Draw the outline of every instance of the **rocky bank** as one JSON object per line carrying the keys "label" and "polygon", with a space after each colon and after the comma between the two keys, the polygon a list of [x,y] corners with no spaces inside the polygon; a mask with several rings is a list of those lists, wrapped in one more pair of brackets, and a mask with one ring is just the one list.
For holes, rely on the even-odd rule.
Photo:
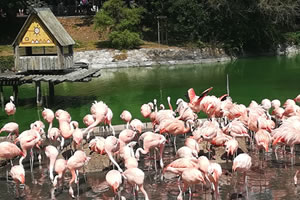
{"label": "rocky bank", "polygon": [[203,63],[220,62],[229,61],[235,59],[226,54],[224,50],[220,48],[213,48],[191,49],[186,49],[173,47],[171,48],[144,48],[132,50],[112,50],[108,49],[78,52],[75,52],[74,57],[74,62],[88,62],[91,68],[109,68],[132,67],[152,66],[159,65],[165,65],[188,64],[196,64]]}

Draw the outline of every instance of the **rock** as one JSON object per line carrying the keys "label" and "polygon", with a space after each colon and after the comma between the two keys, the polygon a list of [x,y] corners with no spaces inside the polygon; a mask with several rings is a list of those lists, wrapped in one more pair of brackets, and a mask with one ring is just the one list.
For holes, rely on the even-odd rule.
{"label": "rock", "polygon": [[[129,50],[125,52],[122,52],[118,50],[105,50],[93,51],[75,52],[74,57],[74,62],[77,62],[81,60],[85,60],[90,63],[90,66],[94,68],[105,68],[128,67],[157,65],[184,64],[192,64],[213,62],[217,62],[230,61],[232,58],[226,55],[224,50],[216,48],[192,49],[170,48],[166,49],[160,48],[143,48],[138,50]],[[122,54],[127,55],[127,59],[119,59],[114,56]]]}

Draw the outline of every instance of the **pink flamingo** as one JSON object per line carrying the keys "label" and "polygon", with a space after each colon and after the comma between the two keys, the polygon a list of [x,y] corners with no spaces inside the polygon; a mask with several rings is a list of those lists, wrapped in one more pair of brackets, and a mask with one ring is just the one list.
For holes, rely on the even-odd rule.
{"label": "pink flamingo", "polygon": [[192,158],[179,158],[173,161],[164,168],[163,173],[164,174],[166,172],[170,172],[179,175],[181,175],[184,170],[188,168],[197,168],[198,166],[198,159]]}
{"label": "pink flamingo", "polygon": [[228,159],[229,155],[235,156],[233,155],[236,154],[239,146],[238,141],[234,138],[232,138],[225,142],[225,150],[227,153],[227,157]]}
{"label": "pink flamingo", "polygon": [[105,155],[106,154],[105,149],[105,138],[98,136],[96,137],[89,142],[89,149],[93,152],[95,152],[101,155]]}
{"label": "pink flamingo", "polygon": [[5,111],[7,115],[14,115],[16,111],[16,108],[14,102],[14,97],[12,96],[10,96],[10,102],[8,102],[5,106]]}
{"label": "pink flamingo", "polygon": [[19,190],[19,184],[25,184],[25,171],[23,165],[16,165],[12,167],[9,174],[10,174],[14,181],[15,181],[16,185],[17,197],[21,196],[20,195]]}
{"label": "pink flamingo", "polygon": [[143,186],[145,174],[144,173],[141,169],[137,168],[128,168],[130,169],[126,169],[123,174],[124,177],[127,182],[135,187],[138,186],[138,187],[144,195],[145,196],[145,200],[149,200],[148,195]]}
{"label": "pink flamingo", "polygon": [[126,129],[129,129],[129,122],[131,121],[132,117],[131,113],[129,111],[125,110],[121,113],[120,117],[125,123],[126,121]]}
{"label": "pink flamingo", "polygon": [[69,182],[69,194],[73,197],[71,198],[75,198],[74,196],[73,187],[72,189],[72,184],[75,180],[75,183],[77,184],[78,194],[79,197],[79,181],[77,176],[78,172],[78,170],[84,166],[90,159],[90,157],[87,157],[85,153],[83,151],[79,150],[77,150],[74,154],[74,155],[69,158],[67,162],[67,167],[70,171],[72,175],[72,177],[70,181]]}
{"label": "pink flamingo", "polygon": [[250,156],[246,153],[241,153],[233,160],[233,164],[232,169],[234,173],[236,171],[243,172],[244,176],[244,181],[247,185],[247,179],[246,172],[250,170],[252,164],[252,160]]}
{"label": "pink flamingo", "polygon": [[[142,154],[146,154],[149,153],[151,148],[153,148],[158,147],[160,150],[160,165],[162,169],[164,167],[163,160],[162,155],[163,157],[163,151],[165,146],[166,140],[166,139],[163,135],[155,134],[150,134],[146,136],[143,141],[143,147],[145,148],[138,148],[136,151],[135,155],[138,161],[140,156],[140,151]],[[156,157],[155,159],[155,167],[156,165]]]}
{"label": "pink flamingo", "polygon": [[56,141],[61,134],[59,129],[55,127],[51,127],[53,126],[53,121],[55,117],[55,116],[54,112],[50,109],[46,108],[44,108],[43,112],[42,110],[42,115],[45,121],[47,121],[47,123],[49,123],[48,131],[47,132],[47,136],[50,140],[55,141]]}
{"label": "pink flamingo", "polygon": [[270,144],[272,139],[270,133],[267,131],[263,129],[260,129],[259,131],[255,133],[255,138],[258,149],[260,149],[264,148],[266,153],[267,151],[268,153],[269,144]]}
{"label": "pink flamingo", "polygon": [[112,155],[120,150],[120,143],[118,139],[114,136],[108,136],[105,140],[105,151],[109,157],[109,158],[113,164],[117,167],[118,171],[123,172],[123,171],[115,160]]}
{"label": "pink flamingo", "polygon": [[[184,184],[182,191],[179,184],[179,186],[180,192],[177,198],[178,200],[182,200],[182,192],[185,192],[186,189],[193,185],[202,183],[205,184],[205,180],[201,171],[196,168],[188,168],[184,170],[181,175],[181,178]],[[190,200],[192,196],[191,190],[190,191]]]}
{"label": "pink flamingo", "polygon": [[136,131],[140,134],[141,134],[144,127],[144,124],[140,121],[142,120],[137,119],[133,119],[130,123],[130,126],[132,130]]}
{"label": "pink flamingo", "polygon": [[216,199],[218,199],[219,195],[219,186],[218,188],[219,179],[222,174],[222,169],[220,164],[216,163],[210,163],[209,167],[208,168],[208,177],[210,181],[213,185],[214,186],[213,189],[214,190],[216,195]]}
{"label": "pink flamingo", "polygon": [[105,114],[104,124],[109,126],[111,129],[114,136],[115,136],[115,131],[111,123],[112,121],[113,115],[112,111],[108,106],[107,111],[106,116]]}
{"label": "pink flamingo", "polygon": [[153,106],[152,102],[147,103],[149,104],[144,104],[141,106],[141,110],[140,111],[143,117],[145,118],[149,118],[151,113],[152,113],[153,107]]}
{"label": "pink flamingo", "polygon": [[[88,114],[83,118],[83,122],[87,127],[89,126],[93,123],[95,122],[95,118],[94,120],[93,115],[89,114]],[[93,128],[89,130],[86,136],[86,138],[88,141],[90,137],[90,133],[94,131],[94,128]]]}
{"label": "pink flamingo", "polygon": [[198,152],[197,152],[186,146],[183,146],[179,148],[176,153],[176,157],[179,158],[197,158],[198,156]]}
{"label": "pink flamingo", "polygon": [[92,105],[90,109],[91,114],[92,114],[95,121],[86,128],[83,132],[84,135],[90,131],[92,129],[97,126],[100,122],[104,122],[106,115],[108,111],[108,107],[105,103],[101,101],[99,102],[95,101]]}
{"label": "pink flamingo", "polygon": [[190,102],[188,104],[192,110],[196,113],[197,113],[201,111],[200,103],[205,96],[214,88],[211,87],[202,92],[200,96],[197,96],[195,93],[194,89],[192,88],[191,87],[188,91],[188,95],[187,96]]}
{"label": "pink flamingo", "polygon": [[296,103],[300,103],[300,94],[298,95],[294,98],[294,100]]}
{"label": "pink flamingo", "polygon": [[106,175],[106,181],[111,188],[112,188],[114,193],[117,194],[118,194],[118,190],[120,186],[122,183],[122,176],[120,172],[116,170],[110,170]]}
{"label": "pink flamingo", "polygon": [[184,134],[190,132],[193,121],[189,121],[185,122],[181,120],[175,119],[171,121],[173,122],[168,124],[170,125],[166,126],[160,130],[160,134],[167,133],[172,134],[174,137],[174,148],[175,152],[177,151],[176,144],[176,136],[179,135]]}
{"label": "pink flamingo", "polygon": [[119,139],[121,147],[127,144],[133,140],[134,140],[136,133],[136,132],[130,129],[125,129],[121,131],[119,135]]}
{"label": "pink flamingo", "polygon": [[33,155],[32,148],[35,146],[40,149],[39,144],[41,138],[39,132],[33,129],[28,130],[24,131],[23,131],[16,140],[20,142],[20,145],[24,154],[24,155],[19,161],[21,164],[23,160],[27,155],[27,150],[29,149],[31,150],[30,154],[31,156],[30,162],[31,170],[32,173],[33,167]]}
{"label": "pink flamingo", "polygon": [[54,169],[57,174],[54,178],[53,182],[53,186],[56,187],[57,185],[57,183],[58,179],[62,179],[65,172],[67,168],[67,160],[60,158],[62,159],[57,159],[55,163]]}
{"label": "pink flamingo", "polygon": [[8,132],[10,134],[6,137],[8,138],[11,138],[11,134],[14,133],[17,138],[19,134],[19,125],[17,123],[13,122],[8,122],[10,123],[6,123],[0,130],[0,133],[4,132]]}
{"label": "pink flamingo", "polygon": [[76,149],[79,148],[82,143],[83,137],[83,132],[79,127],[79,125],[77,121],[73,121],[73,124],[75,128],[75,130],[74,130],[72,135],[73,139],[74,148]]}
{"label": "pink flamingo", "polygon": [[57,149],[53,146],[52,145],[48,145],[45,149],[45,155],[49,158],[50,162],[49,163],[49,176],[52,183],[54,179],[53,171],[55,163],[56,160],[59,153]]}

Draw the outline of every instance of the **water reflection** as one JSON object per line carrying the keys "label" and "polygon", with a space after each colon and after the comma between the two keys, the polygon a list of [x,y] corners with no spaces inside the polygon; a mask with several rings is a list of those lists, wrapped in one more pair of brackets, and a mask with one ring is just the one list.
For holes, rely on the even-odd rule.
{"label": "water reflection", "polygon": [[[254,200],[258,199],[262,200],[277,199],[300,199],[300,186],[295,187],[293,183],[293,177],[300,164],[299,153],[296,157],[295,165],[291,165],[289,156],[283,156],[277,161],[271,152],[266,155],[250,152],[253,164],[248,174],[247,186],[243,181],[243,174],[232,173],[231,169],[232,165],[231,161],[225,162],[221,164],[223,172],[220,181],[220,191],[221,199],[249,199]],[[177,177],[168,172],[161,181],[161,170],[154,172],[153,162],[148,155],[140,160],[139,166],[145,173],[145,179],[144,186],[151,200],[170,199],[177,199],[178,192],[177,181]],[[48,162],[45,157],[42,166],[35,164],[33,172],[31,174],[29,164],[25,164],[26,176],[26,183],[24,188],[20,189],[21,193],[22,199],[51,199],[51,194],[52,186],[48,174],[47,166]],[[114,194],[105,181],[105,175],[107,171],[88,173],[85,181],[81,171],[80,178],[79,199],[112,199]],[[5,173],[5,169],[1,168],[1,174],[0,185],[1,199],[15,198],[16,187],[12,181],[6,182]],[[202,199],[209,200],[214,198],[208,185],[197,185],[193,190],[193,199]],[[70,173],[67,171],[65,178],[63,187],[60,186],[54,193],[53,198],[59,200],[72,199],[68,193],[68,183],[71,177]],[[167,146],[164,156],[165,165],[174,160],[173,147]],[[128,183],[124,183],[121,195],[129,199],[133,199],[132,188]],[[143,193],[138,193],[138,199],[144,199]],[[73,183],[74,194],[77,194],[77,189]],[[184,199],[188,199],[188,193],[186,193]]]}

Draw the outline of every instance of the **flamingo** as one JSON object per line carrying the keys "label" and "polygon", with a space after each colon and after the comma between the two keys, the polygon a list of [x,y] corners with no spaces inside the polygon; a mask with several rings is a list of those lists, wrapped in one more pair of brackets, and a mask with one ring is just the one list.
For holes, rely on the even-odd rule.
{"label": "flamingo", "polygon": [[15,181],[16,185],[17,197],[19,198],[20,194],[19,196],[19,184],[24,184],[25,182],[25,171],[23,165],[16,165],[12,167],[9,174],[10,174],[14,181]]}
{"label": "flamingo", "polygon": [[105,116],[104,123],[104,124],[109,126],[111,128],[113,135],[114,137],[115,135],[115,131],[111,123],[112,121],[113,115],[112,111],[108,106],[107,111],[107,112]]}
{"label": "flamingo", "polygon": [[130,125],[131,129],[139,133],[140,134],[141,134],[144,127],[144,124],[140,121],[142,120],[137,119],[133,119],[130,123]]}
{"label": "flamingo", "polygon": [[220,164],[216,163],[210,163],[209,167],[208,168],[208,177],[211,183],[213,184],[215,193],[216,195],[216,199],[218,199],[219,195],[219,189],[218,187],[219,179],[222,174],[222,169]]}
{"label": "flamingo", "polygon": [[[180,191],[180,192],[177,198],[179,200],[179,199],[182,200],[182,192],[185,192],[186,189],[192,185],[198,184],[201,183],[205,184],[205,180],[201,171],[196,168],[188,168],[184,170],[181,175],[181,178],[184,184],[182,191],[181,188]],[[192,196],[191,190],[190,193],[190,200]],[[180,188],[180,186],[178,187]]]}
{"label": "flamingo", "polygon": [[57,183],[58,179],[62,179],[65,172],[67,168],[67,160],[60,158],[62,159],[57,159],[55,163],[54,169],[57,174],[54,178],[53,182],[53,186],[56,187],[57,185]]}
{"label": "flamingo", "polygon": [[8,132],[10,134],[6,137],[8,138],[11,138],[11,134],[14,133],[17,138],[19,134],[19,125],[17,123],[13,122],[9,122],[7,123],[0,129],[0,133],[4,132]]}
{"label": "flamingo", "polygon": [[77,183],[78,193],[78,197],[79,195],[79,181],[77,176],[78,172],[78,170],[84,166],[90,159],[90,157],[87,157],[85,153],[83,151],[79,150],[77,150],[74,154],[74,155],[69,158],[67,162],[67,167],[70,171],[72,175],[72,177],[70,181],[69,182],[69,194],[73,197],[71,198],[75,198],[72,186],[72,184],[75,180],[76,185]]}
{"label": "flamingo", "polygon": [[[85,115],[83,119],[83,123],[88,127],[89,126],[95,122],[95,118],[94,120],[93,115],[89,114],[88,114],[86,115]],[[86,136],[86,140],[89,140],[90,136],[90,133],[94,131],[94,128],[93,128],[89,130]]]}
{"label": "flamingo", "polygon": [[202,92],[200,96],[197,96],[195,93],[194,89],[192,88],[189,89],[187,95],[187,99],[188,97],[189,102],[188,104],[191,109],[196,113],[199,113],[201,110],[200,103],[205,96],[214,88],[211,87]]}
{"label": "flamingo", "polygon": [[52,127],[53,125],[53,121],[55,117],[55,116],[54,112],[51,109],[45,108],[44,109],[42,112],[42,115],[45,121],[47,121],[47,123],[49,123],[47,134],[47,137],[52,141],[56,141],[61,134],[60,130],[58,128],[54,127]]}
{"label": "flamingo", "polygon": [[57,187],[58,183],[58,179],[62,179],[62,187],[63,189],[63,184],[64,180],[63,177],[67,168],[67,160],[66,160],[62,158],[55,160],[55,162],[54,169],[57,174],[54,178],[53,182],[51,183],[53,183],[53,187],[54,187],[51,192],[51,199],[55,199],[55,195],[54,193]]}
{"label": "flamingo", "polygon": [[114,193],[117,194],[118,194],[118,190],[120,186],[122,183],[122,176],[120,172],[116,170],[110,170],[106,175],[105,180],[106,178],[106,181],[111,188],[112,188]]}
{"label": "flamingo", "polygon": [[49,165],[49,174],[50,174],[49,176],[52,183],[54,179],[53,173],[53,169],[54,169],[55,162],[59,153],[57,149],[53,146],[52,145],[48,145],[45,149],[45,154],[49,159],[50,160]]}
{"label": "flamingo", "polygon": [[120,143],[118,139],[114,136],[109,136],[105,139],[105,143],[104,145],[105,151],[109,157],[109,158],[113,164],[117,167],[118,171],[123,172],[123,171],[113,157],[112,154],[120,150]]}
{"label": "flamingo", "polygon": [[137,168],[128,168],[130,169],[126,169],[123,174],[124,177],[127,182],[135,187],[135,186],[139,186],[138,187],[144,195],[145,196],[145,200],[149,200],[148,195],[143,186],[145,175],[143,171],[141,169]]}
{"label": "flamingo", "polygon": [[[12,159],[18,156],[24,156],[24,154],[19,147],[18,147],[14,144],[10,142],[5,141],[0,143],[0,158],[9,159],[11,160],[11,166],[13,166]],[[7,172],[7,181],[8,179],[8,170]],[[21,163],[20,161],[19,163]]]}
{"label": "flamingo", "polygon": [[240,153],[233,161],[232,169],[235,173],[235,171],[243,172],[244,176],[244,181],[247,185],[247,179],[246,172],[250,170],[252,164],[252,160],[250,156],[246,153]]}
{"label": "flamingo", "polygon": [[16,108],[14,102],[14,97],[12,96],[10,96],[10,102],[8,102],[5,106],[5,110],[6,114],[10,116],[10,115],[14,115],[16,111]]}
{"label": "flamingo", "polygon": [[105,148],[105,138],[98,136],[96,137],[89,142],[89,149],[93,152],[95,152],[101,155],[102,155],[106,154],[105,150],[104,146]]}
{"label": "flamingo", "polygon": [[79,148],[81,144],[83,139],[83,132],[79,127],[79,125],[77,121],[73,121],[73,124],[75,128],[72,134],[74,147],[76,149],[78,146]]}
{"label": "flamingo", "polygon": [[[153,148],[158,147],[160,150],[160,165],[162,169],[164,167],[163,160],[162,155],[163,157],[163,151],[165,146],[166,140],[166,139],[163,135],[155,134],[150,134],[146,136],[143,141],[143,147],[145,148],[138,148],[136,151],[135,155],[138,161],[140,156],[140,151],[142,154],[146,154],[149,153],[150,149]],[[155,162],[155,167],[156,165],[156,160]]]}
{"label": "flamingo", "polygon": [[129,125],[130,123],[129,122],[131,121],[132,117],[131,113],[129,111],[125,110],[124,109],[120,116],[121,119],[125,122],[126,122],[126,129],[129,129]]}

